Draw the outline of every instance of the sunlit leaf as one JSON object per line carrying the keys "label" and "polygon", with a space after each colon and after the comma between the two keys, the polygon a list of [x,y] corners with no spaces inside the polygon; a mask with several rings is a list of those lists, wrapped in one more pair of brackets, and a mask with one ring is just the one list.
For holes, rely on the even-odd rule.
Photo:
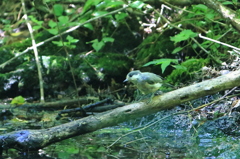
{"label": "sunlit leaf", "polygon": [[11,36],[16,37],[23,35],[23,32],[18,32],[14,33],[10,33]]}
{"label": "sunlit leaf", "polygon": [[72,36],[68,35],[66,39],[71,43],[75,43],[79,41],[78,39],[74,39]]}
{"label": "sunlit leaf", "polygon": [[99,42],[98,39],[95,39],[93,40],[85,43],[87,44],[92,43]]}
{"label": "sunlit leaf", "polygon": [[206,17],[210,19],[213,19],[215,16],[215,14],[210,12],[211,13],[206,13],[205,16]]}
{"label": "sunlit leaf", "polygon": [[196,37],[198,35],[190,30],[183,30],[183,31],[176,35],[172,37],[170,37],[170,40],[175,42],[175,43],[187,40],[190,38]]}
{"label": "sunlit leaf", "polygon": [[226,1],[221,3],[224,5],[233,5],[233,3],[229,1]]}
{"label": "sunlit leaf", "polygon": [[163,74],[164,72],[168,65],[169,66],[171,62],[172,61],[166,61],[164,62],[163,62],[161,66],[162,72]]}
{"label": "sunlit leaf", "polygon": [[25,103],[25,99],[21,96],[18,96],[14,98],[13,99],[11,102],[11,104],[17,105],[21,105]]}
{"label": "sunlit leaf", "polygon": [[63,6],[59,4],[55,4],[53,7],[53,13],[57,16],[61,16],[63,14],[64,10]]}
{"label": "sunlit leaf", "polygon": [[96,42],[92,44],[92,46],[97,52],[106,44],[102,41],[99,41],[101,42]]}
{"label": "sunlit leaf", "polygon": [[57,23],[52,20],[51,19],[48,23],[48,25],[52,28],[56,27],[57,25]]}
{"label": "sunlit leaf", "polygon": [[27,16],[31,19],[31,21],[39,25],[42,25],[43,23],[43,21],[40,21],[35,18],[36,17],[29,15],[31,16]]}
{"label": "sunlit leaf", "polygon": [[109,42],[114,42],[114,38],[108,37],[104,37],[102,40],[104,43]]}
{"label": "sunlit leaf", "polygon": [[106,152],[106,148],[102,146],[98,148],[97,151],[98,152]]}
{"label": "sunlit leaf", "polygon": [[109,9],[110,8],[118,7],[124,4],[124,2],[122,1],[114,1],[110,2],[107,4]]}
{"label": "sunlit leaf", "polygon": [[16,124],[19,123],[28,123],[28,121],[26,120],[20,119],[16,117],[16,118],[11,119],[11,122]]}
{"label": "sunlit leaf", "polygon": [[49,33],[54,34],[52,35],[57,35],[58,34],[58,30],[56,29],[47,29]]}
{"label": "sunlit leaf", "polygon": [[106,11],[97,11],[92,14],[92,15],[97,17],[98,16],[104,15],[105,14],[109,12]]}
{"label": "sunlit leaf", "polygon": [[68,24],[69,22],[69,17],[67,16],[60,16],[58,19],[60,23],[60,25],[64,24]]}
{"label": "sunlit leaf", "polygon": [[161,65],[162,73],[164,73],[164,72],[167,67],[168,66],[172,63],[173,63],[177,64],[178,62],[178,60],[176,59],[159,59],[157,60],[151,61],[143,65],[143,66],[156,65]]}
{"label": "sunlit leaf", "polygon": [[208,7],[207,6],[202,4],[197,4],[199,5],[193,5],[193,11],[196,13],[206,13],[208,9]]}
{"label": "sunlit leaf", "polygon": [[60,41],[52,41],[52,43],[57,45],[58,46],[63,46],[63,43]]}
{"label": "sunlit leaf", "polygon": [[39,26],[33,26],[33,30],[39,30],[41,27],[42,29],[42,27],[38,25]]}
{"label": "sunlit leaf", "polygon": [[172,53],[173,54],[175,54],[179,52],[184,48],[182,47],[178,47],[174,49]]}
{"label": "sunlit leaf", "polygon": [[142,66],[156,65],[158,65],[168,61],[170,61],[174,63],[178,63],[178,60],[176,59],[157,59],[159,60],[154,60],[147,63]]}
{"label": "sunlit leaf", "polygon": [[116,20],[118,20],[118,21],[123,19],[129,15],[125,13],[120,13],[115,15]]}
{"label": "sunlit leaf", "polygon": [[179,70],[187,71],[187,68],[185,66],[179,65],[173,65],[173,67]]}
{"label": "sunlit leaf", "polygon": [[84,3],[86,4],[84,5],[82,13],[84,13],[88,10],[92,8],[91,7],[95,6],[100,3],[101,0],[86,0],[88,1]]}
{"label": "sunlit leaf", "polygon": [[144,5],[145,4],[141,1],[136,1],[132,3],[129,5],[133,8],[141,9]]}
{"label": "sunlit leaf", "polygon": [[86,23],[88,24],[84,24],[83,26],[91,30],[93,30],[94,29],[91,23]]}

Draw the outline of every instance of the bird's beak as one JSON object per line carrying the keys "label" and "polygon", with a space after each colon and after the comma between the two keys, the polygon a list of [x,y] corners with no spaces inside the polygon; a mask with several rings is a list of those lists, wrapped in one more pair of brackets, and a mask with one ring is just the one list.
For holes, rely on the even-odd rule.
{"label": "bird's beak", "polygon": [[126,79],[122,82],[127,82],[129,80],[127,79]]}

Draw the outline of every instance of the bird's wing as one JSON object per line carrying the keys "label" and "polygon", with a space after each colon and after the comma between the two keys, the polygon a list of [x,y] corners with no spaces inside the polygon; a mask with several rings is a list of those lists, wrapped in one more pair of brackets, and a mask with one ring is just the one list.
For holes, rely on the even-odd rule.
{"label": "bird's wing", "polygon": [[144,81],[150,84],[158,83],[162,83],[162,81],[161,77],[153,73],[142,73],[142,76],[141,81]]}

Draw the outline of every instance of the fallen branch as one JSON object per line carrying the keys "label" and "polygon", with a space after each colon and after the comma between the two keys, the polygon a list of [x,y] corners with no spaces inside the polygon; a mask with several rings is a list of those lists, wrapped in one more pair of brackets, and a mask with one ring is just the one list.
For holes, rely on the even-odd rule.
{"label": "fallen branch", "polygon": [[150,103],[146,102],[140,102],[127,105],[126,106],[117,108],[113,110],[86,117],[78,120],[57,126],[51,128],[38,130],[22,130],[9,133],[0,136],[0,140],[1,152],[3,149],[14,148],[23,151],[33,150],[37,150],[52,144],[71,137],[80,135],[95,131],[99,129],[115,125],[122,122],[132,119],[148,115],[163,110],[172,108],[182,103],[208,95],[217,93],[217,92],[233,88],[240,85],[240,71],[235,71],[228,74],[219,77],[214,79],[208,80],[179,89],[153,98]]}

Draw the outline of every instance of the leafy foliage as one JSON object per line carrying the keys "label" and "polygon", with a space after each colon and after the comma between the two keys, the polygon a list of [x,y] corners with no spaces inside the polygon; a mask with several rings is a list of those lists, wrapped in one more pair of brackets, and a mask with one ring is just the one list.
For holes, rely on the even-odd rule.
{"label": "leafy foliage", "polygon": [[196,75],[196,73],[200,71],[201,68],[207,64],[208,60],[209,59],[191,59],[187,60],[182,63],[177,65],[173,65],[173,68],[174,66],[175,70],[173,70],[171,74],[167,77],[167,81],[170,83],[174,83],[176,84],[184,80],[193,80]]}
{"label": "leafy foliage", "polygon": [[69,34],[66,38],[67,42],[59,41],[52,41],[53,44],[55,44],[60,47],[66,47],[70,49],[72,49],[76,48],[76,45],[73,44],[76,43],[80,40],[76,39],[75,39],[71,36]]}
{"label": "leafy foliage", "polygon": [[172,42],[173,41],[176,43],[187,40],[189,39],[197,36],[198,35],[190,30],[183,30],[183,31],[173,37],[170,38]]}
{"label": "leafy foliage", "polygon": [[110,37],[105,37],[100,41],[97,39],[95,39],[89,42],[87,42],[87,44],[92,43],[92,47],[98,52],[100,50],[104,47],[105,43],[110,42],[114,42],[114,39]]}
{"label": "leafy foliage", "polygon": [[[43,42],[47,39],[55,36],[59,36],[49,42],[45,42],[43,46],[38,47],[45,77],[45,89],[55,89],[62,90],[59,87],[65,88],[73,83],[70,70],[73,71],[79,85],[86,81],[105,82],[105,87],[110,82],[112,78],[116,78],[120,82],[125,75],[131,68],[140,69],[143,65],[145,69],[151,69],[164,75],[171,83],[192,80],[194,73],[200,71],[201,67],[208,65],[217,66],[223,62],[230,60],[227,47],[209,41],[201,39],[197,36],[199,34],[237,46],[240,44],[238,33],[231,29],[230,34],[224,34],[228,31],[224,19],[219,17],[214,11],[204,4],[195,4],[190,6],[186,6],[184,10],[174,8],[161,11],[153,4],[140,0],[135,1],[111,0],[101,1],[103,0],[88,0],[81,4],[68,5],[62,1],[49,0],[47,1],[34,1],[34,6],[28,5],[28,15],[34,30],[34,35],[38,43]],[[7,35],[0,42],[4,46],[0,49],[1,59],[2,63],[15,56],[20,52],[31,46],[28,30],[21,28],[25,28],[25,21],[19,21],[15,16],[6,18],[0,16],[0,20],[3,25],[2,29]],[[15,79],[18,90],[27,89],[27,83],[35,83],[30,87],[37,88],[37,76],[32,76],[33,73],[36,74],[36,70],[32,54],[25,54],[22,56],[18,57],[16,61],[9,66],[5,67],[0,73],[1,87],[8,85],[9,79]],[[236,1],[221,1],[225,5],[236,7]],[[17,8],[22,4],[10,1],[11,5]],[[14,9],[5,10],[5,6],[4,12],[14,12]],[[69,67],[70,62],[73,68]],[[123,8],[128,5],[128,8],[124,9]],[[122,9],[114,13],[117,9]],[[20,31],[14,31],[13,25],[15,29]]]}
{"label": "leafy foliage", "polygon": [[161,65],[162,72],[163,74],[165,70],[171,63],[178,64],[178,60],[176,59],[161,59],[157,60],[151,61],[147,63],[144,65],[142,66],[148,66],[153,64],[156,65]]}

